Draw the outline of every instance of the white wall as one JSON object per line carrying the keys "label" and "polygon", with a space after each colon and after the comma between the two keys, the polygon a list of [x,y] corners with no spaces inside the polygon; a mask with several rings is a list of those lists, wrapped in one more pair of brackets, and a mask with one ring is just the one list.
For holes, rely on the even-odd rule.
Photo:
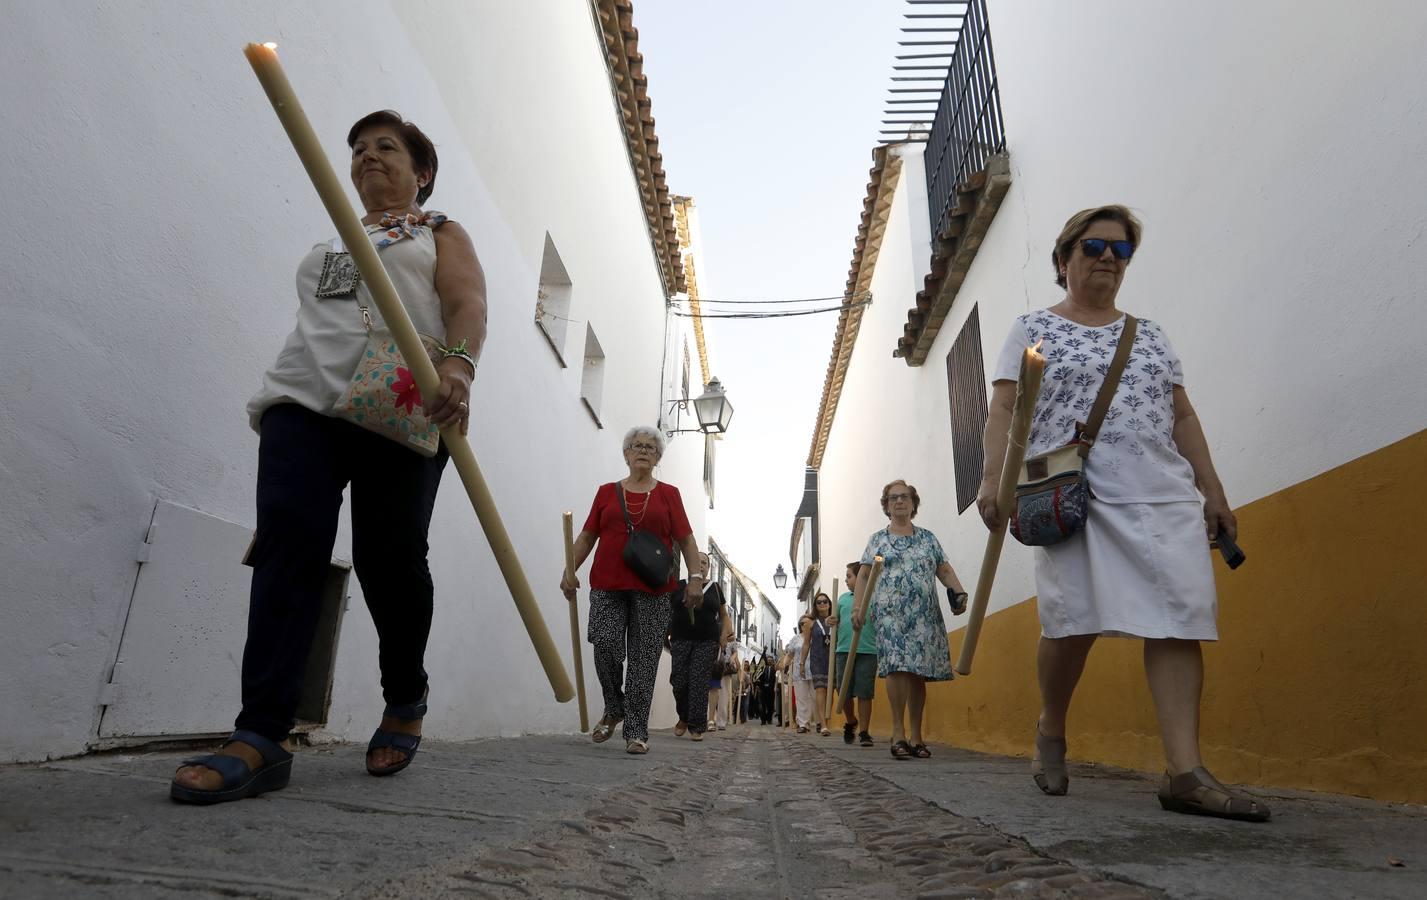
{"label": "white wall", "polygon": [[[945,357],[973,304],[978,304],[988,375],[1014,315],[1059,302],[1048,256],[1067,216],[1084,207],[1120,201],[1134,207],[1145,221],[1144,241],[1119,295],[1119,306],[1163,323],[1184,362],[1189,392],[1200,414],[1231,502],[1241,506],[1427,427],[1427,404],[1414,361],[1427,313],[1418,295],[1425,263],[1427,125],[1420,86],[1427,81],[1427,6],[1405,2],[1373,4],[1369,16],[1332,4],[1210,2],[1193,7],[1123,2],[1092,5],[1024,1],[994,4],[991,25],[1014,182],[924,366],[912,370],[890,356],[928,263],[923,173],[908,157],[873,281],[874,304],[865,316],[821,472],[823,559],[853,558],[884,519],[877,505],[878,489],[894,476],[915,482],[924,502],[918,523],[936,531],[965,580],[974,582],[985,535],[973,509],[955,514]],[[1029,552],[1008,541],[992,608],[1020,601],[1033,593]]]}
{"label": "white wall", "polygon": [[[597,484],[622,474],[618,440],[628,426],[657,419],[664,314],[661,287],[592,15],[584,0],[535,0],[519,3],[147,3],[9,4],[0,50],[0,73],[11,97],[0,158],[5,197],[27,224],[12,228],[0,266],[9,367],[0,387],[0,553],[6,626],[0,630],[0,708],[32,710],[0,733],[0,761],[78,753],[95,731],[98,690],[117,643],[136,569],[134,554],[158,497],[251,526],[257,441],[242,411],[293,322],[292,272],[303,252],[333,231],[239,50],[247,40],[275,40],[304,106],[340,167],[348,124],[370,110],[392,106],[422,126],[437,143],[442,162],[430,208],[445,210],[470,230],[487,275],[491,329],[474,392],[472,442],[557,643],[567,646],[566,607],[558,592],[560,510],[573,509],[581,523]],[[574,705],[556,706],[454,471],[448,469],[430,534],[438,607],[426,666],[434,676],[429,735],[455,737],[574,728]],[[354,580],[354,599],[340,640],[330,733],[364,739],[380,712],[374,635]],[[554,237],[573,282],[570,369],[561,369],[533,323],[536,284],[546,231]],[[601,431],[578,402],[584,321],[592,322],[608,357]],[[700,483],[679,465],[675,482],[692,499]],[[345,517],[336,552],[350,555]],[[600,696],[588,663],[589,695]]]}

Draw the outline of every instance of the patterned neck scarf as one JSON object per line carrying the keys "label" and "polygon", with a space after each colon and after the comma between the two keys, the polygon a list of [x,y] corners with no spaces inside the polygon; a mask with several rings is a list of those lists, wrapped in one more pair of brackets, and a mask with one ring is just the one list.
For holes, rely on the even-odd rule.
{"label": "patterned neck scarf", "polygon": [[365,226],[369,229],[376,228],[387,230],[385,234],[374,243],[377,248],[384,248],[404,238],[415,238],[421,228],[433,229],[447,221],[448,217],[443,213],[432,211],[419,216],[411,213],[403,215],[388,213],[374,226]]}

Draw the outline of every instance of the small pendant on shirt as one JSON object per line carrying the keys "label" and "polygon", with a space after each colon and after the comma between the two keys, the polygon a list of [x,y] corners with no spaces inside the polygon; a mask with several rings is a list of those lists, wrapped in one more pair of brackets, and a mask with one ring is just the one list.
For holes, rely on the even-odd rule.
{"label": "small pendant on shirt", "polygon": [[325,255],[323,268],[316,291],[317,298],[349,298],[354,296],[360,280],[360,273],[351,254],[345,251],[328,251]]}

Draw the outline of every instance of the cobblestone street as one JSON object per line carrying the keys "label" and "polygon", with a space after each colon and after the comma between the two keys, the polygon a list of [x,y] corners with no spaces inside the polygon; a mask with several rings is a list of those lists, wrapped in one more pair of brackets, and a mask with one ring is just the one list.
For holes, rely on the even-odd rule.
{"label": "cobblestone street", "polygon": [[1420,897],[1427,893],[1427,810],[1322,795],[1261,793],[1274,806],[1274,822],[1256,827],[1160,812],[1151,780],[1135,773],[1077,766],[1068,798],[1043,798],[1032,786],[1023,760],[984,756],[938,746],[931,761],[894,761],[882,741],[873,749],[844,746],[837,737],[793,736],[773,728],[741,726],[698,743],[658,732],[647,757],[629,757],[618,740],[597,747],[581,735],[425,744],[413,769],[395,779],[372,779],[362,773],[359,746],[308,747],[298,755],[290,788],[256,800],[199,809],[171,804],[164,787],[181,751],[105,755],[0,769],[0,869],[13,897],[584,897],[1066,897]]}

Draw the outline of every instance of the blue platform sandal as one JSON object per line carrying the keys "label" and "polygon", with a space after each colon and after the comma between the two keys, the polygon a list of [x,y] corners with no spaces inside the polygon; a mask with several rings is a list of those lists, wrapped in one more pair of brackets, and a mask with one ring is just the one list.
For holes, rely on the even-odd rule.
{"label": "blue platform sandal", "polygon": [[293,756],[278,744],[254,732],[241,730],[234,732],[224,744],[242,743],[258,751],[262,758],[262,764],[254,770],[241,758],[216,754],[184,760],[183,766],[202,766],[219,773],[223,778],[222,786],[214,790],[204,790],[171,783],[170,796],[174,801],[192,804],[206,805],[254,797],[266,792],[278,790],[288,786]]}
{"label": "blue platform sandal", "polygon": [[[379,777],[395,774],[408,767],[416,754],[422,736],[384,730],[378,727],[371,739],[366,752],[368,759],[366,766],[368,774]],[[428,711],[426,700],[428,695],[424,693],[418,703],[400,706],[392,705],[385,706],[383,717],[395,718],[403,723],[422,720]],[[370,756],[373,751],[381,748],[392,748],[404,754],[403,760],[390,766],[378,768],[371,765]]]}

